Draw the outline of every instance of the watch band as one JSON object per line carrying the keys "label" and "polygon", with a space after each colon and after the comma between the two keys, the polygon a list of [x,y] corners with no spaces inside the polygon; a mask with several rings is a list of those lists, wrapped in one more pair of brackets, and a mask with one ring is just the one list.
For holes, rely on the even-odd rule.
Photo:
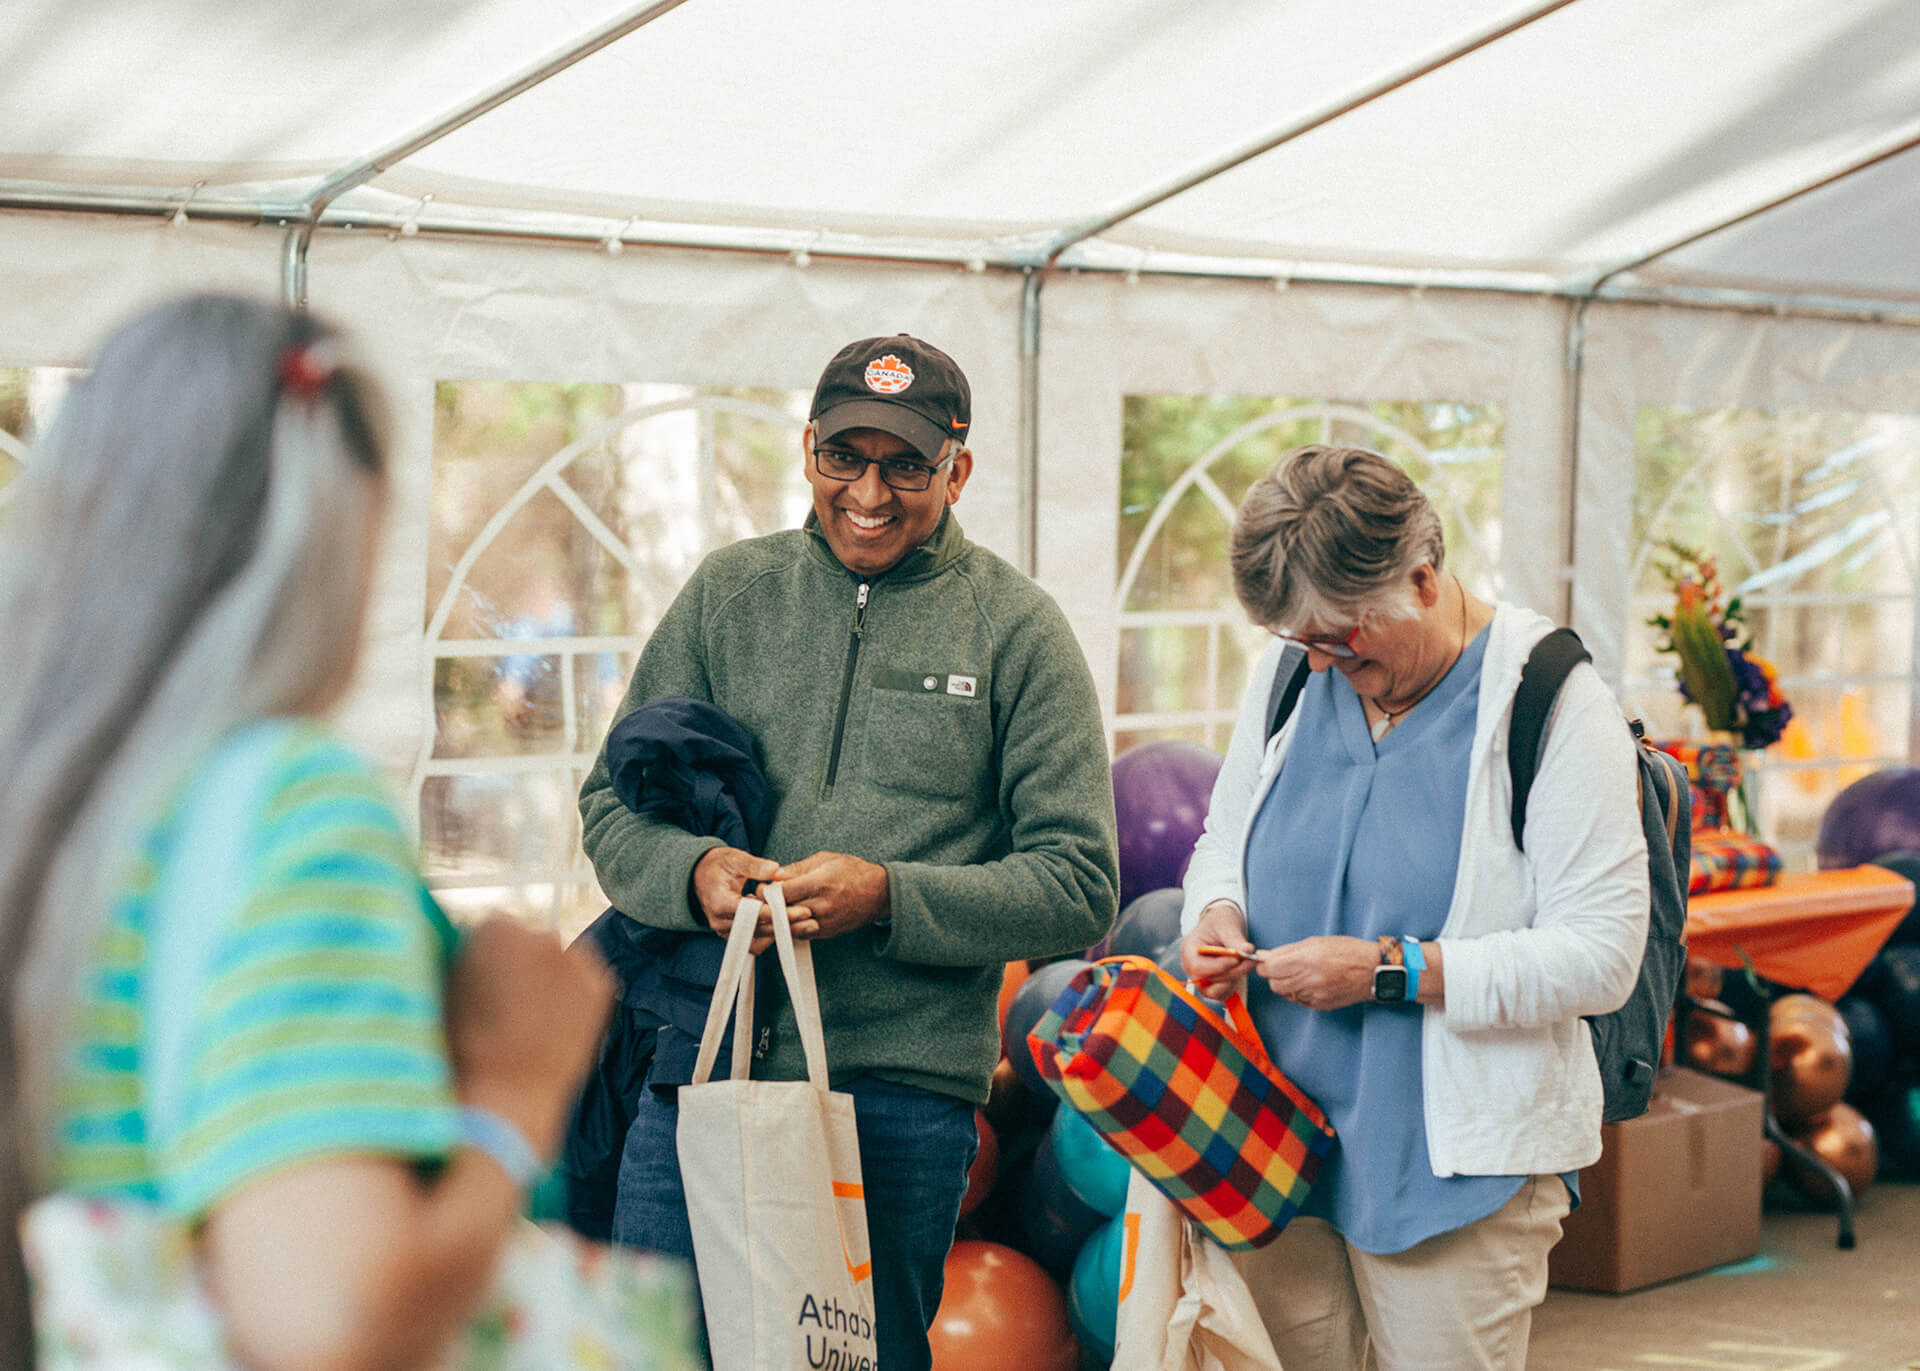
{"label": "watch band", "polygon": [[462,1146],[472,1147],[490,1157],[519,1189],[526,1190],[541,1176],[544,1166],[535,1148],[519,1128],[499,1113],[482,1107],[463,1105],[456,1109],[457,1139]]}
{"label": "watch band", "polygon": [[1420,976],[1426,966],[1426,962],[1419,938],[1407,934],[1401,939],[1403,961],[1407,974],[1406,1000],[1410,1002],[1417,998]]}
{"label": "watch band", "polygon": [[1404,949],[1402,939],[1393,935],[1382,934],[1376,940],[1379,950],[1379,960],[1382,965],[1404,965]]}

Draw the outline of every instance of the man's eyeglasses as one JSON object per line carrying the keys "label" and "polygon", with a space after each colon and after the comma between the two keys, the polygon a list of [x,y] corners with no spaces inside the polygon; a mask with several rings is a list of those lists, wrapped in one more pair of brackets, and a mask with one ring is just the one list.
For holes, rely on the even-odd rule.
{"label": "man's eyeglasses", "polygon": [[1275,629],[1274,635],[1282,640],[1336,659],[1352,659],[1359,655],[1353,643],[1365,625],[1368,614],[1363,614],[1361,618],[1349,632],[1342,636],[1297,635]]}
{"label": "man's eyeglasses", "polygon": [[936,473],[951,463],[951,455],[932,465],[901,459],[870,459],[842,449],[816,446],[814,450],[815,465],[822,476],[838,481],[853,482],[863,477],[869,465],[876,466],[883,482],[892,489],[907,492],[918,492],[928,489]]}

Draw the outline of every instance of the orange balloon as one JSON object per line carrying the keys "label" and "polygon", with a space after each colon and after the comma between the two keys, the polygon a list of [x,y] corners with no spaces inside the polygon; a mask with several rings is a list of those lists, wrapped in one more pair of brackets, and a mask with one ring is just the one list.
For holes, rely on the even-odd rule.
{"label": "orange balloon", "polygon": [[1004,1127],[1019,1111],[1025,1102],[1027,1089],[1011,1062],[1003,1057],[997,1065],[991,1079],[989,1098],[985,1106],[987,1117],[998,1127]]}
{"label": "orange balloon", "polygon": [[1850,1043],[1850,1030],[1844,1017],[1833,1004],[1806,992],[1785,995],[1771,1005],[1769,1012],[1771,1030],[1776,1034],[1790,1025],[1809,1021],[1821,1024]]}
{"label": "orange balloon", "polygon": [[1724,1077],[1743,1077],[1752,1070],[1758,1054],[1758,1038],[1742,1021],[1713,1014],[1696,1012],[1687,1017],[1687,1061],[1696,1069]]}
{"label": "orange balloon", "polygon": [[1776,1116],[1790,1129],[1837,1104],[1843,1097],[1851,1075],[1852,1057],[1850,1038],[1808,1017],[1776,1025],[1771,1047],[1771,1100]]}
{"label": "orange balloon", "polygon": [[979,1148],[975,1159],[969,1170],[967,1188],[961,1203],[960,1214],[964,1217],[980,1204],[991,1191],[998,1174],[999,1149],[996,1131],[984,1111],[976,1110],[975,1120],[979,1139]]}
{"label": "orange balloon", "polygon": [[1061,1289],[1034,1259],[1001,1244],[976,1241],[955,1242],[945,1263],[945,1294],[928,1334],[934,1371],[1073,1371],[1079,1360],[1079,1346],[1069,1326],[1066,1299]]}
{"label": "orange balloon", "polygon": [[998,1021],[1004,1036],[1004,1026],[1009,1006],[1015,993],[1028,977],[1030,973],[1029,963],[1022,960],[1005,963],[1002,986],[998,994]]}
{"label": "orange balloon", "polygon": [[[1794,1133],[1794,1139],[1817,1154],[1844,1177],[1856,1198],[1874,1181],[1878,1167],[1877,1137],[1871,1124],[1854,1107],[1841,1103],[1807,1121],[1804,1127]],[[1786,1166],[1788,1179],[1801,1194],[1814,1203],[1829,1203],[1836,1199],[1829,1181],[1805,1165],[1789,1160]]]}

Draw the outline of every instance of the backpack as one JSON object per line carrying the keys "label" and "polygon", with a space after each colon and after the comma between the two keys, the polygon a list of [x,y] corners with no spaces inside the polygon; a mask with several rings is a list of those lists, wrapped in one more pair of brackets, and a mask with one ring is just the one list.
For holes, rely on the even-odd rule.
{"label": "backpack", "polygon": [[[1647,843],[1650,905],[1647,940],[1636,982],[1627,1002],[1612,1013],[1586,1017],[1603,1085],[1603,1123],[1616,1123],[1646,1112],[1670,1017],[1684,973],[1691,828],[1689,783],[1679,761],[1649,744],[1639,719],[1626,720],[1636,740],[1639,788],[1637,797]],[[1575,633],[1562,627],[1551,632],[1531,650],[1515,695],[1509,729],[1508,761],[1512,785],[1511,827],[1516,847],[1522,850],[1526,807],[1543,748],[1545,728],[1563,682],[1578,664],[1592,659]],[[1266,738],[1270,741],[1291,714],[1308,674],[1306,653],[1291,646],[1283,652],[1268,699]]]}

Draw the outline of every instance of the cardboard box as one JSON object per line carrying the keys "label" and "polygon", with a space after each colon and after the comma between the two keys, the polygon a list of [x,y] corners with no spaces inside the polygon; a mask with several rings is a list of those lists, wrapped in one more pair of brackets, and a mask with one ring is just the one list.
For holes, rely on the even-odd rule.
{"label": "cardboard box", "polygon": [[1755,1255],[1760,1243],[1764,1098],[1759,1092],[1685,1068],[1663,1068],[1646,1115],[1602,1128],[1603,1156],[1580,1174],[1581,1206],[1565,1222],[1563,1237],[1549,1255],[1549,1280],[1553,1286],[1620,1293]]}

